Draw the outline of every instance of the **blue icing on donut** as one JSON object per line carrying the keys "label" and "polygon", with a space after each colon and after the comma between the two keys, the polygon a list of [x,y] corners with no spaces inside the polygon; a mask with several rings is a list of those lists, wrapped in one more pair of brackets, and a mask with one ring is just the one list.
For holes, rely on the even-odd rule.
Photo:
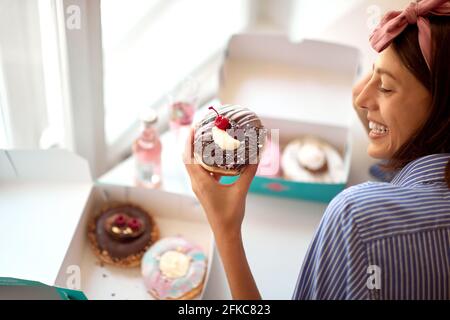
{"label": "blue icing on donut", "polygon": [[151,254],[145,254],[142,260],[142,263],[151,264],[155,264],[157,262],[156,257]]}
{"label": "blue icing on donut", "polygon": [[206,257],[203,253],[199,252],[196,253],[191,256],[192,259],[198,261],[207,259],[206,258]]}

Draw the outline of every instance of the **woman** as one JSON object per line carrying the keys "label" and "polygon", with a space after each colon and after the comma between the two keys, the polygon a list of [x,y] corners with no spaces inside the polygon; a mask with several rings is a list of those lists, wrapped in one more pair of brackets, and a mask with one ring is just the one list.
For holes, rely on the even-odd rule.
{"label": "woman", "polygon": [[[402,12],[392,12],[387,14],[371,36],[371,44],[380,53],[371,73],[355,86],[353,91],[355,107],[363,121],[370,127],[368,153],[372,157],[387,160],[387,167],[398,173],[390,183],[368,182],[348,188],[335,197],[328,206],[311,244],[302,266],[293,298],[300,299],[450,299],[450,64],[450,1],[427,0],[412,4]],[[233,299],[261,299],[246,258],[241,235],[241,226],[244,216],[247,191],[256,171],[256,165],[250,165],[233,185],[221,185],[216,177],[212,176],[196,164],[186,164],[193,189],[205,211],[215,236],[216,244],[224,265]]]}

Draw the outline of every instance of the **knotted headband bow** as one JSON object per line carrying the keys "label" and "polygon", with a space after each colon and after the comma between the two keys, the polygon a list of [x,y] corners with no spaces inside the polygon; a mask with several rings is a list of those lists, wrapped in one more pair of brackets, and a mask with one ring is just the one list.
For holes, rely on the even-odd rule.
{"label": "knotted headband bow", "polygon": [[417,24],[418,30],[418,38],[421,51],[429,69],[431,68],[431,49],[432,45],[430,23],[426,17],[430,14],[437,15],[450,15],[450,1],[446,0],[421,0],[423,1],[412,2],[404,11],[391,11],[386,14],[371,35],[369,40],[375,51],[380,52],[390,45],[394,38],[395,38],[410,24]]}

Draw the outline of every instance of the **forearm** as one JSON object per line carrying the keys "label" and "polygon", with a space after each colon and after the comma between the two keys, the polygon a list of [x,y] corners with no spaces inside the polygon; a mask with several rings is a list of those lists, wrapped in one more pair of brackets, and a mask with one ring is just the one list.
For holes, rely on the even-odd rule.
{"label": "forearm", "polygon": [[240,300],[256,300],[261,299],[261,297],[255,282],[248,263],[243,245],[241,234],[240,233],[233,236],[228,235],[226,236],[216,236],[216,243],[227,277],[232,296],[233,299]]}

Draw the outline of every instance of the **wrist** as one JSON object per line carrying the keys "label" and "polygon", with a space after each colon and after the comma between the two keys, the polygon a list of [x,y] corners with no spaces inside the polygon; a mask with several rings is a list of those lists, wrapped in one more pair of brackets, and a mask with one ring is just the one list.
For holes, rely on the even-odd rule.
{"label": "wrist", "polygon": [[242,240],[241,231],[240,229],[236,230],[226,230],[219,232],[214,233],[216,244],[221,247],[226,246],[232,246],[238,244],[242,244]]}
{"label": "wrist", "polygon": [[230,241],[239,240],[241,237],[241,232],[242,218],[237,214],[233,214],[227,215],[222,212],[213,213],[207,214],[210,225],[217,242],[222,240],[226,241]]}

